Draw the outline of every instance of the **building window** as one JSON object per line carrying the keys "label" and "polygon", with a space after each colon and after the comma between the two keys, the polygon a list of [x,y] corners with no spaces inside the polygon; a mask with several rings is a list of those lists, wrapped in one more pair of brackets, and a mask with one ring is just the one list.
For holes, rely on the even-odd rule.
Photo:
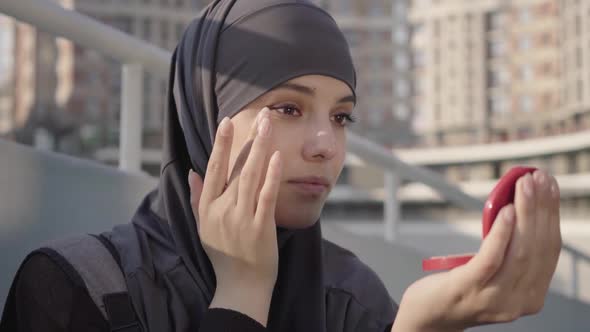
{"label": "building window", "polygon": [[377,75],[381,74],[383,70],[381,58],[383,57],[379,55],[375,55],[370,58],[370,62],[372,70],[372,72],[373,72]]}
{"label": "building window", "polygon": [[411,25],[411,32],[413,37],[415,36],[419,36],[425,33],[425,25],[422,23],[416,23]]}
{"label": "building window", "polygon": [[[395,30],[394,36],[394,40],[396,43],[404,45],[408,42],[408,30],[404,24],[398,24]],[[414,36],[418,36],[414,30]]]}
{"label": "building window", "polygon": [[490,112],[494,114],[499,114],[508,112],[509,109],[508,100],[505,96],[497,95],[491,95],[488,101],[489,105]]}
{"label": "building window", "polygon": [[441,59],[440,52],[441,54],[440,47],[439,49],[438,47],[434,49],[433,54],[434,62],[437,67],[440,63],[440,57]]}
{"label": "building window", "polygon": [[471,28],[473,24],[474,18],[472,14],[468,13],[465,17],[465,21],[464,22],[466,31],[472,31]]}
{"label": "building window", "polygon": [[525,51],[525,50],[529,50],[531,47],[531,41],[529,37],[527,35],[519,40],[519,49]]}
{"label": "building window", "polygon": [[99,103],[96,98],[90,98],[86,103],[86,114],[92,119],[96,119],[98,118],[100,114],[100,110]]}
{"label": "building window", "polygon": [[553,107],[553,97],[551,93],[544,93],[542,98],[543,100],[543,105],[546,107]]}
{"label": "building window", "polygon": [[151,32],[151,20],[148,18],[147,18],[143,20],[143,38],[148,41],[150,40]]}
{"label": "building window", "polygon": [[395,107],[395,114],[398,119],[402,120],[406,120],[409,118],[410,112],[409,107],[402,103],[398,103]]}
{"label": "building window", "polygon": [[177,23],[176,26],[176,38],[179,40],[181,38],[185,28],[183,23]]}
{"label": "building window", "polygon": [[508,83],[510,79],[510,75],[508,71],[506,70],[501,69],[497,70],[492,70],[488,71],[488,86],[491,87],[495,87],[507,84]]}
{"label": "building window", "polygon": [[543,33],[541,36],[540,40],[542,45],[549,45],[551,42],[551,35],[548,33]]}
{"label": "building window", "polygon": [[369,122],[372,128],[373,127],[381,127],[382,125],[383,118],[381,110],[376,108],[371,108],[373,109],[369,109],[368,115],[369,117]]}
{"label": "building window", "polygon": [[351,5],[352,0],[339,0],[333,2],[339,4],[339,6],[337,6],[337,12],[343,13],[344,14],[348,14],[352,13],[352,3]]}
{"label": "building window", "polygon": [[398,81],[395,87],[396,95],[397,97],[402,99],[408,97],[409,95],[409,85],[404,81]]}
{"label": "building window", "polygon": [[380,16],[385,14],[384,12],[385,10],[383,1],[379,0],[374,0],[372,1],[368,1],[368,7],[369,5],[368,12],[369,16]]}
{"label": "building window", "polygon": [[533,100],[531,96],[525,95],[520,97],[520,110],[525,113],[529,113],[532,112],[533,108]]}
{"label": "building window", "polygon": [[420,50],[416,50],[413,54],[413,64],[415,68],[420,68],[424,66],[426,61],[424,52]]}
{"label": "building window", "polygon": [[360,37],[359,33],[355,30],[349,29],[344,29],[342,30],[345,36],[351,47],[351,48],[356,46],[359,45],[362,40]]}
{"label": "building window", "polygon": [[530,8],[524,7],[526,8],[521,8],[519,12],[519,20],[524,23],[529,22],[531,19],[531,13],[529,9]]}
{"label": "building window", "polygon": [[501,29],[505,26],[506,22],[506,14],[497,11],[493,11],[486,14],[486,24],[487,30],[497,30]]}
{"label": "building window", "polygon": [[434,20],[433,25],[433,29],[434,37],[437,38],[440,36],[440,21],[438,20]]}
{"label": "building window", "polygon": [[413,81],[413,95],[416,96],[421,96],[423,93],[423,78],[419,77],[415,77]]}
{"label": "building window", "polygon": [[491,41],[489,42],[488,43],[488,55],[490,58],[499,57],[504,55],[506,51],[506,43],[502,41]]}
{"label": "building window", "polygon": [[529,81],[533,79],[534,74],[533,69],[531,65],[525,65],[521,67],[521,79],[524,81]]}
{"label": "building window", "polygon": [[409,61],[408,56],[402,53],[397,53],[395,56],[395,61],[396,69],[399,71],[407,71],[409,68]]}
{"label": "building window", "polygon": [[551,74],[552,70],[552,67],[550,62],[545,62],[541,68],[541,72],[544,74],[542,75],[547,75]]}
{"label": "building window", "polygon": [[169,28],[167,22],[168,21],[162,21],[160,28],[161,28],[161,38],[162,42],[167,42],[169,38]]}
{"label": "building window", "polygon": [[440,75],[435,75],[434,78],[434,88],[436,93],[440,93],[441,86],[440,81],[441,83],[441,79]]}
{"label": "building window", "polygon": [[522,127],[524,128],[518,128],[517,133],[517,137],[520,139],[524,139],[528,138],[532,136],[532,132],[531,128],[527,127]]}
{"label": "building window", "polygon": [[451,107],[454,107],[456,104],[456,96],[454,94],[450,94],[452,95],[449,95],[448,102]]}
{"label": "building window", "polygon": [[393,9],[395,13],[397,13],[399,18],[405,19],[407,10],[406,3],[403,1],[395,1],[393,2],[394,6]]}

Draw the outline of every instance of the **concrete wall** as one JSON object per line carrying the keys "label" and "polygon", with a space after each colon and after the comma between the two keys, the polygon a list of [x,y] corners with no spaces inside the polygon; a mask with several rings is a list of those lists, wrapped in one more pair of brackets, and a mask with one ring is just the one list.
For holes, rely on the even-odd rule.
{"label": "concrete wall", "polygon": [[110,229],[112,225],[128,222],[143,196],[155,186],[156,180],[146,176],[125,174],[112,168],[85,161],[51,153],[43,152],[31,148],[0,140],[0,311],[3,306],[13,277],[20,263],[29,251],[38,247],[43,241],[60,237],[83,233],[101,232]]}

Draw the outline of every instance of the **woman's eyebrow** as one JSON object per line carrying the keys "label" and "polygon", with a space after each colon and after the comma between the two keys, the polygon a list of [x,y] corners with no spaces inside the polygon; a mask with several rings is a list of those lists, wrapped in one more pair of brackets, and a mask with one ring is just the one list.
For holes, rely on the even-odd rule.
{"label": "woman's eyebrow", "polygon": [[349,95],[340,99],[337,103],[345,103],[350,102],[354,104],[356,104],[356,97],[353,95]]}
{"label": "woman's eyebrow", "polygon": [[307,95],[314,96],[315,94],[315,89],[307,86],[294,83],[288,83],[288,82],[280,85],[274,89],[272,90],[285,89],[294,90],[294,91],[306,94]]}
{"label": "woman's eyebrow", "polygon": [[[273,90],[283,89],[287,89],[302,93],[311,96],[315,96],[315,89],[304,85],[293,83],[286,82],[278,86],[274,89]],[[354,104],[356,104],[356,97],[353,95],[348,95],[338,100],[337,103],[343,103],[350,102]]]}

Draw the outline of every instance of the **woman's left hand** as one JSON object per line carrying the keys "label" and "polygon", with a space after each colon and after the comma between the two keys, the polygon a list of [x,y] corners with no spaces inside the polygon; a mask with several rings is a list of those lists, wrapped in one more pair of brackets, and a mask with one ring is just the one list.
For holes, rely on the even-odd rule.
{"label": "woman's left hand", "polygon": [[448,272],[431,275],[421,279],[410,286],[404,294],[392,331],[459,331],[473,326],[513,321],[520,317],[537,313],[542,309],[551,279],[555,271],[561,247],[561,242],[559,207],[559,187],[554,177],[541,170],[537,170],[520,178],[516,185],[515,202],[503,208],[476,256],[469,262]]}

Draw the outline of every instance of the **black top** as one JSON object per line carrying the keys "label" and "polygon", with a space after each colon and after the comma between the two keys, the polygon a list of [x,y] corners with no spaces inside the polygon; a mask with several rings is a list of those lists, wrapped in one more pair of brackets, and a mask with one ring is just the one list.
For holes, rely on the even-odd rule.
{"label": "black top", "polygon": [[[108,322],[104,318],[89,295],[84,285],[64,271],[62,267],[49,257],[40,252],[29,257],[22,267],[15,285],[14,303],[6,303],[6,306],[13,306],[16,312],[10,317],[4,317],[2,329],[9,331],[28,332],[60,332],[73,331],[106,332],[110,331]],[[235,311],[223,309],[209,309],[204,315],[199,331],[204,332],[222,331],[259,332],[267,331],[263,326],[250,317]],[[391,324],[383,330],[390,331]]]}

